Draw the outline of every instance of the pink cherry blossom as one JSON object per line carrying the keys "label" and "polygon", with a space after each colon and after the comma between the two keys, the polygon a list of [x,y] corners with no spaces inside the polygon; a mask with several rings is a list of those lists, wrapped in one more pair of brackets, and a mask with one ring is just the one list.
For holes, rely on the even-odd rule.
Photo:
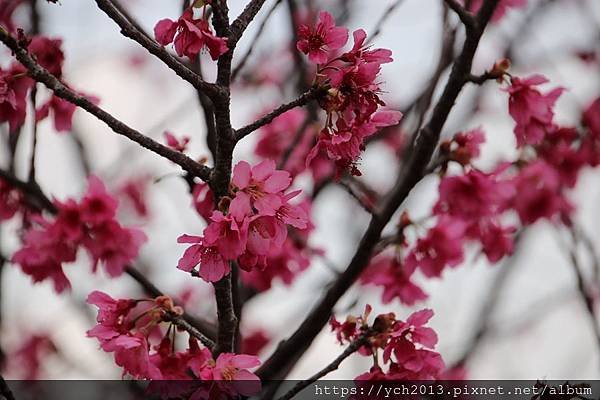
{"label": "pink cherry blossom", "polygon": [[550,219],[558,215],[566,215],[570,213],[572,207],[561,191],[561,181],[559,173],[547,163],[541,160],[538,160],[524,167],[513,180],[518,195],[514,197],[512,205],[518,214],[522,223],[528,225],[533,223],[542,218]]}
{"label": "pink cherry blossom", "polygon": [[483,252],[491,263],[495,263],[501,260],[504,256],[512,254],[514,249],[514,237],[517,230],[514,226],[509,226],[505,227],[494,221],[487,221],[477,226],[478,230],[476,234],[479,238]]}
{"label": "pink cherry blossom", "polygon": [[480,156],[481,146],[485,141],[485,134],[481,128],[477,128],[469,131],[457,133],[453,139],[453,143],[457,146],[452,151],[454,159],[464,165],[468,163]]}
{"label": "pink cherry blossom", "polygon": [[428,297],[424,291],[412,281],[411,276],[413,271],[409,271],[398,261],[397,257],[386,255],[380,255],[375,258],[360,278],[361,283],[366,284],[371,284],[383,287],[382,301],[386,304],[397,298],[402,303],[410,306],[416,303],[427,299]]}
{"label": "pink cherry blossom", "polygon": [[199,215],[203,217],[207,222],[211,216],[214,209],[215,203],[214,196],[212,191],[207,183],[200,183],[195,185],[193,191],[192,195],[193,201],[193,205]]}
{"label": "pink cherry blossom", "polygon": [[217,248],[213,246],[208,246],[203,243],[203,238],[198,236],[183,235],[178,238],[178,243],[191,243],[192,245],[188,247],[179,261],[178,268],[189,273],[198,266],[200,267],[198,274],[202,278],[208,282],[215,282],[220,280],[230,272],[230,264],[219,252]]}
{"label": "pink cherry blossom", "polygon": [[6,357],[7,364],[5,366],[4,370],[10,373],[10,379],[31,380],[37,380],[43,378],[41,376],[46,358],[59,352],[49,334],[42,332],[34,334],[23,332],[21,335],[21,340],[15,348],[7,352]]}
{"label": "pink cherry blossom", "polygon": [[371,49],[371,46],[365,44],[367,35],[363,29],[359,29],[353,32],[354,43],[353,47],[350,51],[345,53],[340,57],[343,61],[353,63],[360,61],[367,63],[383,64],[392,62],[393,60],[391,56],[392,54],[391,50],[379,48],[377,49]]}
{"label": "pink cherry blossom", "polygon": [[185,55],[191,59],[197,57],[201,50],[206,46],[213,60],[217,60],[222,55],[228,51],[227,43],[226,39],[214,35],[211,30],[208,21],[203,17],[198,19],[194,19],[192,8],[188,8],[176,22],[169,19],[164,19],[158,22],[154,28],[155,38],[161,45],[165,46],[172,42],[174,43],[175,50],[180,57]]}
{"label": "pink cherry blossom", "polygon": [[58,78],[62,77],[62,71],[65,58],[64,54],[61,48],[62,44],[62,39],[53,39],[43,36],[34,36],[31,40],[28,46],[28,51],[34,55],[38,63],[52,74]]}
{"label": "pink cherry blossom", "polygon": [[251,202],[252,207],[256,209],[259,215],[270,216],[274,216],[282,222],[300,229],[304,229],[307,225],[307,218],[306,214],[302,208],[292,204],[290,200],[298,195],[299,191],[292,192],[285,194],[285,190],[290,186],[291,182],[290,174],[286,171],[276,169],[275,162],[271,160],[265,160],[253,167],[244,161],[240,162],[234,167],[232,181],[237,190],[248,195]]}
{"label": "pink cherry blossom", "polygon": [[21,192],[14,188],[7,182],[0,178],[0,221],[11,219],[22,207],[22,196]]}
{"label": "pink cherry blossom", "polygon": [[122,196],[139,217],[145,218],[150,216],[150,209],[146,199],[149,187],[150,177],[146,175],[129,178],[119,185],[118,194]]}
{"label": "pink cherry blossom", "polygon": [[123,324],[123,318],[138,304],[134,301],[129,299],[122,299],[116,300],[104,292],[94,291],[88,295],[86,302],[93,305],[97,306],[98,308],[97,322],[103,326],[114,327]]}
{"label": "pink cherry blossom", "polygon": [[437,335],[433,329],[424,326],[435,315],[431,309],[422,309],[424,310],[417,311],[411,314],[405,322],[400,322],[394,327],[394,331],[392,333],[392,337],[400,337],[409,334],[413,343],[420,344],[428,348],[435,348],[438,340]]}
{"label": "pink cherry blossom", "polygon": [[454,218],[447,216],[441,216],[436,225],[428,231],[426,236],[417,240],[417,242],[406,258],[405,264],[408,269],[418,268],[428,277],[439,277],[446,267],[455,267],[463,261],[463,244],[466,226],[465,222],[460,219]]}
{"label": "pink cherry blossom", "polygon": [[516,123],[515,132],[518,148],[528,144],[532,145],[539,144],[549,132],[554,129],[553,120],[554,115],[553,108],[555,103],[564,90],[561,88],[557,88],[543,95],[536,87],[549,81],[541,75],[534,75],[525,79],[521,79],[516,77],[511,78],[511,85],[507,90],[509,94],[509,112]]}
{"label": "pink cherry blossom", "polygon": [[105,185],[100,179],[94,176],[90,176],[88,182],[88,190],[86,194],[83,198],[80,205],[81,217],[83,221],[93,224],[100,224],[103,222],[111,220],[115,217],[118,206],[118,202],[109,194]]}
{"label": "pink cherry blossom", "polygon": [[432,211],[438,215],[450,215],[468,222],[477,221],[485,217],[491,217],[503,211],[506,207],[507,201],[515,195],[515,189],[510,183],[499,180],[495,174],[486,174],[477,170],[471,170],[464,175],[448,176],[442,179],[439,186],[439,199]]}
{"label": "pink cherry blossom", "polygon": [[187,146],[190,140],[190,137],[184,136],[180,139],[176,138],[171,132],[165,130],[164,135],[166,140],[167,146],[171,148],[176,151],[183,152],[187,151]]}
{"label": "pink cherry blossom", "polygon": [[259,329],[249,334],[245,334],[242,339],[241,348],[241,352],[244,354],[255,356],[259,354],[271,341],[271,337],[265,330]]}
{"label": "pink cherry blossom", "polygon": [[34,84],[33,80],[27,77],[24,69],[19,65],[14,64],[7,70],[3,70],[0,66],[0,123],[8,122],[10,132],[16,132],[23,124],[26,117],[27,103],[26,99],[28,91]]}
{"label": "pink cherry blossom", "polygon": [[345,45],[348,39],[348,28],[336,27],[334,19],[328,12],[323,11],[319,15],[319,19],[315,27],[310,27],[306,25],[301,25],[298,30],[298,39],[297,46],[298,50],[308,55],[310,61],[316,64],[322,64],[326,63],[331,55],[331,51],[339,49]]}
{"label": "pink cherry blossom", "polygon": [[75,105],[56,96],[52,96],[51,99],[36,111],[36,120],[40,121],[46,118],[50,113],[52,111],[54,118],[54,125],[57,132],[67,132],[71,130],[72,126],[72,119],[76,109]]}

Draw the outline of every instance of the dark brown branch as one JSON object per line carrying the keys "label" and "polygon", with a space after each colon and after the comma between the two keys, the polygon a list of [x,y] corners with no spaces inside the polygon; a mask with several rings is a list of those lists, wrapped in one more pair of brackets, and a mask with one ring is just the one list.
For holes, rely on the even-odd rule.
{"label": "dark brown branch", "polygon": [[248,26],[260,10],[266,1],[267,0],[251,0],[246,6],[240,15],[235,19],[231,25],[229,38],[228,45],[235,47],[237,43],[242,36]]}
{"label": "dark brown branch", "polygon": [[191,336],[195,338],[207,347],[211,349],[215,347],[215,343],[201,332],[194,326],[188,322],[189,315],[185,314],[181,316],[173,314],[168,314],[163,317],[165,321],[170,322],[176,326],[188,332]]}
{"label": "dark brown branch", "polygon": [[[235,49],[236,41],[231,38],[231,32],[229,21],[227,0],[216,0],[212,2],[213,16],[213,23],[216,32],[219,36],[228,38],[228,51],[219,58],[217,66],[217,83],[222,89],[222,93],[213,100],[215,113],[216,139],[216,152],[215,167],[211,185],[215,198],[216,203],[229,194],[229,187],[232,169],[232,160],[235,143],[230,114],[231,97],[230,92],[232,58]],[[214,356],[224,352],[233,352],[235,348],[235,342],[238,325],[238,321],[233,303],[233,292],[232,274],[229,274],[218,282],[213,284],[217,306],[217,316],[218,324],[217,343],[213,351]]]}
{"label": "dark brown branch", "polygon": [[210,179],[212,169],[198,163],[184,154],[159,143],[135,130],[114,117],[110,114],[94,104],[93,102],[70,89],[36,62],[26,49],[22,48],[14,38],[0,28],[0,41],[10,48],[20,63],[27,68],[30,77],[43,84],[57,96],[87,111],[106,124],[116,133],[122,135],[157,154],[173,162],[189,173],[206,181]]}
{"label": "dark brown branch", "polygon": [[479,85],[481,85],[490,80],[495,80],[501,77],[497,74],[492,73],[489,71],[487,71],[480,75],[477,75],[469,74],[468,79],[469,82]]}
{"label": "dark brown branch", "polygon": [[278,400],[289,400],[311,384],[315,382],[330,373],[338,369],[342,362],[347,358],[359,350],[363,345],[367,343],[368,339],[372,334],[372,331],[367,331],[350,343],[346,349],[334,360],[324,368],[309,378],[299,382],[289,391],[279,398]]}
{"label": "dark brown branch", "polygon": [[252,123],[235,131],[235,136],[236,140],[240,140],[251,133],[262,127],[271,123],[274,119],[288,111],[298,107],[304,106],[312,100],[314,100],[325,93],[327,89],[326,87],[313,87],[296,99],[288,103],[282,105],[266,115]]}
{"label": "dark brown branch", "polygon": [[461,53],[455,61],[446,86],[433,111],[430,121],[418,134],[412,153],[395,186],[389,194],[380,213],[373,216],[348,267],[333,284],[289,339],[283,342],[258,371],[258,375],[265,380],[284,377],[312,342],[328,321],[331,311],[342,296],[353,284],[367,265],[387,223],[407,197],[412,189],[421,179],[436,147],[443,127],[457,99],[471,72],[472,62],[484,30],[499,0],[487,0],[477,16],[477,24],[472,28],[467,27],[467,33]]}
{"label": "dark brown branch", "polygon": [[461,4],[456,0],[444,0],[445,4],[456,13],[461,21],[468,27],[472,28],[476,22],[475,17]]}
{"label": "dark brown branch", "polygon": [[214,283],[215,295],[217,306],[218,329],[217,344],[213,350],[213,354],[215,357],[219,354],[225,352],[233,352],[235,348],[235,340],[238,328],[238,318],[235,312],[233,301],[233,288],[232,275],[231,273],[218,282]]}
{"label": "dark brown branch", "polygon": [[365,211],[370,214],[376,214],[376,194],[370,189],[357,180],[349,177],[338,182],[339,185],[343,187],[350,196],[352,196]]}
{"label": "dark brown branch", "polygon": [[197,74],[195,73],[184,64],[172,55],[160,45],[134,26],[119,10],[118,6],[115,6],[112,0],[95,0],[99,8],[121,28],[121,33],[125,36],[135,41],[163,62],[180,77],[191,84],[198,90],[204,92],[207,96],[212,97],[218,94],[220,90],[217,85],[206,82]]}

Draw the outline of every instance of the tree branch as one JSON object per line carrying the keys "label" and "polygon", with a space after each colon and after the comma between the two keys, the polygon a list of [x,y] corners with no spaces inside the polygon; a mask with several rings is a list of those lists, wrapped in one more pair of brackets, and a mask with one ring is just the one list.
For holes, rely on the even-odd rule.
{"label": "tree branch", "polygon": [[246,6],[240,15],[235,19],[231,25],[230,30],[231,31],[228,42],[228,45],[235,47],[237,43],[241,37],[248,26],[260,10],[266,1],[267,0],[251,0]]}
{"label": "tree branch", "polygon": [[471,28],[475,26],[476,21],[474,15],[469,12],[465,7],[456,0],[444,0],[445,4],[457,14],[462,23],[466,26]]}
{"label": "tree branch", "polygon": [[316,99],[322,95],[327,91],[327,87],[317,87],[313,87],[296,99],[288,103],[282,105],[261,118],[250,124],[237,130],[235,133],[235,137],[238,142],[241,139],[260,128],[271,123],[274,119],[292,109],[306,105],[309,102]]}
{"label": "tree branch", "polygon": [[374,333],[370,330],[369,330],[350,343],[348,346],[337,358],[324,368],[306,380],[298,382],[293,388],[278,399],[279,400],[289,400],[311,384],[330,373],[338,369],[342,362],[357,351],[368,342],[368,338]]}
{"label": "tree branch", "polygon": [[159,44],[153,40],[142,31],[138,30],[128,18],[119,11],[119,7],[114,4],[112,0],[95,0],[99,8],[120,27],[122,34],[138,43],[153,55],[159,59],[179,76],[197,89],[203,92],[211,98],[217,95],[220,91],[219,86],[204,81],[201,77],[172,55]]}
{"label": "tree branch", "polygon": [[157,154],[173,162],[189,173],[206,181],[210,179],[212,169],[198,163],[184,154],[159,143],[135,130],[102,109],[85,97],[78,94],[69,88],[37,63],[27,51],[19,45],[17,41],[5,31],[0,28],[0,41],[10,48],[19,62],[27,68],[30,77],[43,84],[57,96],[85,110],[103,122],[116,133],[122,135]]}
{"label": "tree branch", "polygon": [[384,229],[388,222],[407,197],[411,190],[422,179],[426,168],[437,145],[441,131],[457,99],[471,72],[472,62],[484,30],[499,0],[487,0],[476,17],[478,22],[474,28],[467,28],[467,34],[461,53],[455,61],[445,88],[433,111],[430,121],[418,134],[412,153],[395,186],[388,195],[381,212],[373,215],[366,231],[361,239],[359,246],[347,268],[333,284],[289,339],[283,342],[257,372],[260,377],[265,380],[284,377],[326,324],[334,306],[343,295],[353,284],[367,265]]}

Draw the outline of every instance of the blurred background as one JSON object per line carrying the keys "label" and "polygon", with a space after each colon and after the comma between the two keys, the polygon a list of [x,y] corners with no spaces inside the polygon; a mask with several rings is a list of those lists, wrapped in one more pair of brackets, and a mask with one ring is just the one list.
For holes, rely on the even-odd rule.
{"label": "blurred background", "polygon": [[[360,314],[368,302],[376,313],[392,311],[404,318],[414,309],[431,308],[436,312],[431,322],[440,337],[438,349],[449,366],[464,360],[471,379],[600,379],[600,350],[564,246],[566,233],[547,223],[538,223],[523,233],[514,256],[493,266],[472,251],[461,267],[445,271],[442,279],[416,278],[431,298],[411,309],[397,302],[381,305],[381,288],[356,286],[339,302],[335,315]],[[175,241],[181,233],[200,234],[204,225],[191,206],[191,197],[177,167],[127,141],[81,110],[76,112],[73,133],[57,134],[48,120],[38,124],[38,180],[44,192],[60,199],[80,196],[86,186],[86,170],[101,177],[115,194],[128,182],[144,181],[149,214],[141,218],[124,195],[121,199],[120,219],[128,224],[140,226],[150,239],[143,247],[138,267],[165,292],[185,301],[187,311],[211,319],[215,314],[211,286],[175,268],[184,248]],[[42,34],[62,38],[66,57],[65,78],[75,89],[100,97],[102,107],[145,134],[164,142],[163,131],[191,137],[188,154],[196,158],[209,157],[203,116],[193,89],[133,42],[121,36],[116,25],[90,0],[62,0],[59,4],[39,3]],[[74,289],[57,297],[49,283],[35,284],[17,267],[7,262],[2,270],[0,346],[9,358],[33,336],[50,339],[52,346],[38,339],[43,358],[38,377],[50,379],[108,379],[120,377],[120,368],[84,333],[94,325],[95,310],[84,302],[91,290],[103,290],[116,298],[141,296],[140,288],[128,275],[112,280],[102,271],[92,276],[88,256],[81,253],[76,264],[64,267]],[[511,10],[502,20],[489,27],[475,60],[474,71],[482,72],[505,55],[512,60],[512,75],[544,74],[551,80],[549,87],[563,86],[568,89],[556,105],[557,120],[567,125],[577,124],[583,108],[600,93],[600,2],[596,0],[529,0],[526,8]],[[309,244],[324,251],[325,257],[313,257],[310,267],[289,286],[277,281],[271,291],[253,297],[245,306],[242,327],[244,335],[263,330],[271,340],[260,354],[265,357],[296,328],[339,269],[345,268],[370,218],[341,185],[328,185],[314,202],[312,218],[316,227]],[[373,45],[393,50],[394,62],[383,67],[384,98],[390,107],[404,110],[432,80],[447,31],[442,25],[442,0],[313,1],[316,9],[328,10],[352,30],[363,27],[370,35],[384,14],[386,18]],[[280,102],[295,98],[289,89],[278,84],[251,85],[251,81],[282,73],[294,61],[285,51],[292,34],[285,0],[273,12],[233,91],[233,122],[238,128]],[[499,160],[516,156],[512,122],[507,110],[507,96],[495,83],[465,89],[444,130],[444,136],[481,126],[488,136],[477,166],[486,169]],[[592,275],[600,239],[600,171],[586,170],[570,196],[577,207],[575,219],[595,249],[579,249],[586,274]],[[382,194],[395,180],[396,154],[381,142],[370,145],[361,160],[362,179]],[[304,378],[326,365],[343,350],[326,328],[289,376],[293,379]],[[161,18],[177,18],[182,10],[180,0],[130,0],[121,2],[149,33]],[[428,214],[436,198],[438,178],[430,176],[418,185],[404,206],[417,219]],[[19,247],[16,220],[0,226],[0,253],[8,257]],[[370,359],[353,356],[328,378],[352,378],[370,368]],[[238,53],[245,54],[274,0],[269,0],[240,43]],[[23,139],[16,152],[16,174],[26,177],[31,140]],[[256,160],[253,151],[258,135],[251,135],[236,148],[235,159]],[[209,81],[214,78],[215,64],[204,56],[203,72]],[[238,15],[246,1],[229,0],[231,15]],[[0,126],[4,138],[0,147],[0,162],[6,162],[5,127]],[[310,178],[301,176],[295,184],[309,188]],[[2,48],[1,65],[11,62],[10,55]],[[24,126],[22,135],[31,135],[31,125]],[[444,86],[445,70],[435,93]],[[4,377],[20,378],[9,369]],[[450,28],[459,23],[450,15]]]}

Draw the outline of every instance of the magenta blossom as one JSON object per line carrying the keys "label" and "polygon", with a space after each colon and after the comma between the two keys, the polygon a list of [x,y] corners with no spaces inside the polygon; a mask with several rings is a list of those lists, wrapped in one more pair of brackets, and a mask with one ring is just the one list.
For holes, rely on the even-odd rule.
{"label": "magenta blossom", "polygon": [[510,95],[509,100],[509,112],[516,123],[514,131],[517,141],[518,148],[527,145],[535,145],[540,143],[548,133],[555,129],[553,122],[554,113],[553,108],[555,103],[564,90],[561,88],[557,88],[546,94],[541,93],[534,87],[549,81],[541,75],[534,75],[528,78],[522,79],[515,77],[511,78],[511,85],[507,90]]}
{"label": "magenta blossom", "polygon": [[192,8],[188,8],[177,21],[166,19],[159,21],[154,28],[155,38],[161,45],[165,46],[172,42],[174,43],[175,50],[180,57],[185,55],[191,59],[195,59],[203,48],[207,48],[213,60],[217,60],[222,55],[228,51],[227,43],[226,39],[214,35],[211,30],[208,21],[204,18],[194,19]]}
{"label": "magenta blossom", "polygon": [[297,46],[298,50],[308,55],[311,62],[318,64],[325,64],[331,55],[331,51],[337,50],[344,46],[348,39],[348,28],[336,27],[334,19],[328,12],[321,12],[316,26],[312,28],[306,25],[301,25],[298,30],[298,39]]}

